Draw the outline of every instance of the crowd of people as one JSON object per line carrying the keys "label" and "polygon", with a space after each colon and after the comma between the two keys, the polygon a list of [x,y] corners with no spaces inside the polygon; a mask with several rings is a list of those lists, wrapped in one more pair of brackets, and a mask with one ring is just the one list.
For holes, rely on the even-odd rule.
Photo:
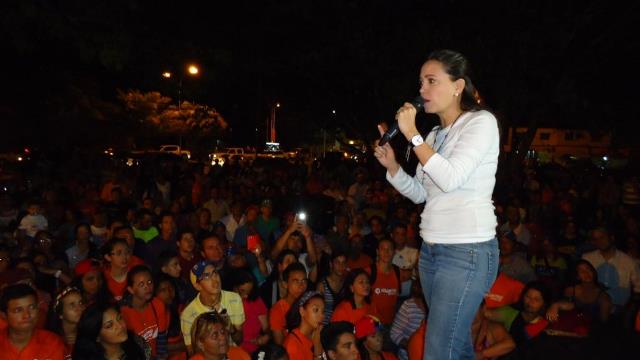
{"label": "crowd of people", "polygon": [[[178,160],[128,166],[119,162],[98,161],[82,153],[63,163],[47,161],[22,174],[22,186],[0,197],[0,288],[0,357],[19,359],[423,359],[428,310],[417,272],[421,240],[418,228],[422,207],[407,201],[384,180],[384,169],[369,157],[360,165],[344,160],[333,163],[320,162],[227,163],[222,167]],[[471,330],[477,358],[545,359],[579,354],[585,358],[611,357],[629,350],[640,332],[639,298],[640,294],[640,228],[639,223],[640,187],[636,176],[616,176],[593,170],[568,177],[553,176],[528,162],[517,169],[500,169],[494,195],[499,233],[500,263],[498,277],[477,312]]]}

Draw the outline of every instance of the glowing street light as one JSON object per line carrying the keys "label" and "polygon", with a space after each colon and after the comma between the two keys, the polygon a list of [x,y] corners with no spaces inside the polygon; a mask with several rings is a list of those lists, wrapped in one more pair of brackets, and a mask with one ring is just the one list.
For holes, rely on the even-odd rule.
{"label": "glowing street light", "polygon": [[[196,76],[199,74],[200,70],[195,64],[191,64],[186,67],[186,71],[179,74],[180,76],[178,80],[178,109],[181,110],[182,87],[182,82],[185,75]],[[161,74],[163,78],[167,79],[171,79],[173,76],[172,72],[166,71]]]}

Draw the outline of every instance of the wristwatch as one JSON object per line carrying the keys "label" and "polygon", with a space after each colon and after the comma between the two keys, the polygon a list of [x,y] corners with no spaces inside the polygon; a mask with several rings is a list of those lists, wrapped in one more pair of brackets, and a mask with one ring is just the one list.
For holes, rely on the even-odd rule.
{"label": "wristwatch", "polygon": [[420,134],[416,134],[411,138],[411,142],[414,147],[416,147],[423,144],[424,143],[424,139],[423,138]]}

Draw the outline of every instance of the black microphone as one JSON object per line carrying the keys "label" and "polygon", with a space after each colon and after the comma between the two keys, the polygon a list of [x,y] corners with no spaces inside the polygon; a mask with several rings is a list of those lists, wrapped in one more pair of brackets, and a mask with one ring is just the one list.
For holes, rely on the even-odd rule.
{"label": "black microphone", "polygon": [[[391,139],[397,135],[399,131],[399,127],[397,121],[391,125],[391,126],[387,131],[381,138],[379,141],[379,146],[382,146],[389,142]],[[424,105],[424,100],[421,96],[417,96],[410,104],[415,107],[418,112],[423,109]]]}

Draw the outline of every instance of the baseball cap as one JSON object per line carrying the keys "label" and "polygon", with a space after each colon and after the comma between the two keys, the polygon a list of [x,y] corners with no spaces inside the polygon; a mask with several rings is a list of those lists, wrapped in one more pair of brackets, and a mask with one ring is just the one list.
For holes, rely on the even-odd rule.
{"label": "baseball cap", "polygon": [[370,315],[366,315],[356,322],[355,327],[355,335],[357,339],[360,339],[368,336],[373,335],[378,331],[382,330],[384,328],[380,321],[377,317]]}
{"label": "baseball cap", "polygon": [[207,266],[211,265],[215,267],[213,262],[205,260],[201,260],[193,266],[190,272],[190,278],[192,285],[196,286],[195,285],[202,277]]}
{"label": "baseball cap", "polygon": [[79,262],[78,263],[74,269],[75,274],[78,276],[82,276],[89,272],[93,270],[99,270],[100,268],[100,264],[97,260],[93,259],[86,259]]}

